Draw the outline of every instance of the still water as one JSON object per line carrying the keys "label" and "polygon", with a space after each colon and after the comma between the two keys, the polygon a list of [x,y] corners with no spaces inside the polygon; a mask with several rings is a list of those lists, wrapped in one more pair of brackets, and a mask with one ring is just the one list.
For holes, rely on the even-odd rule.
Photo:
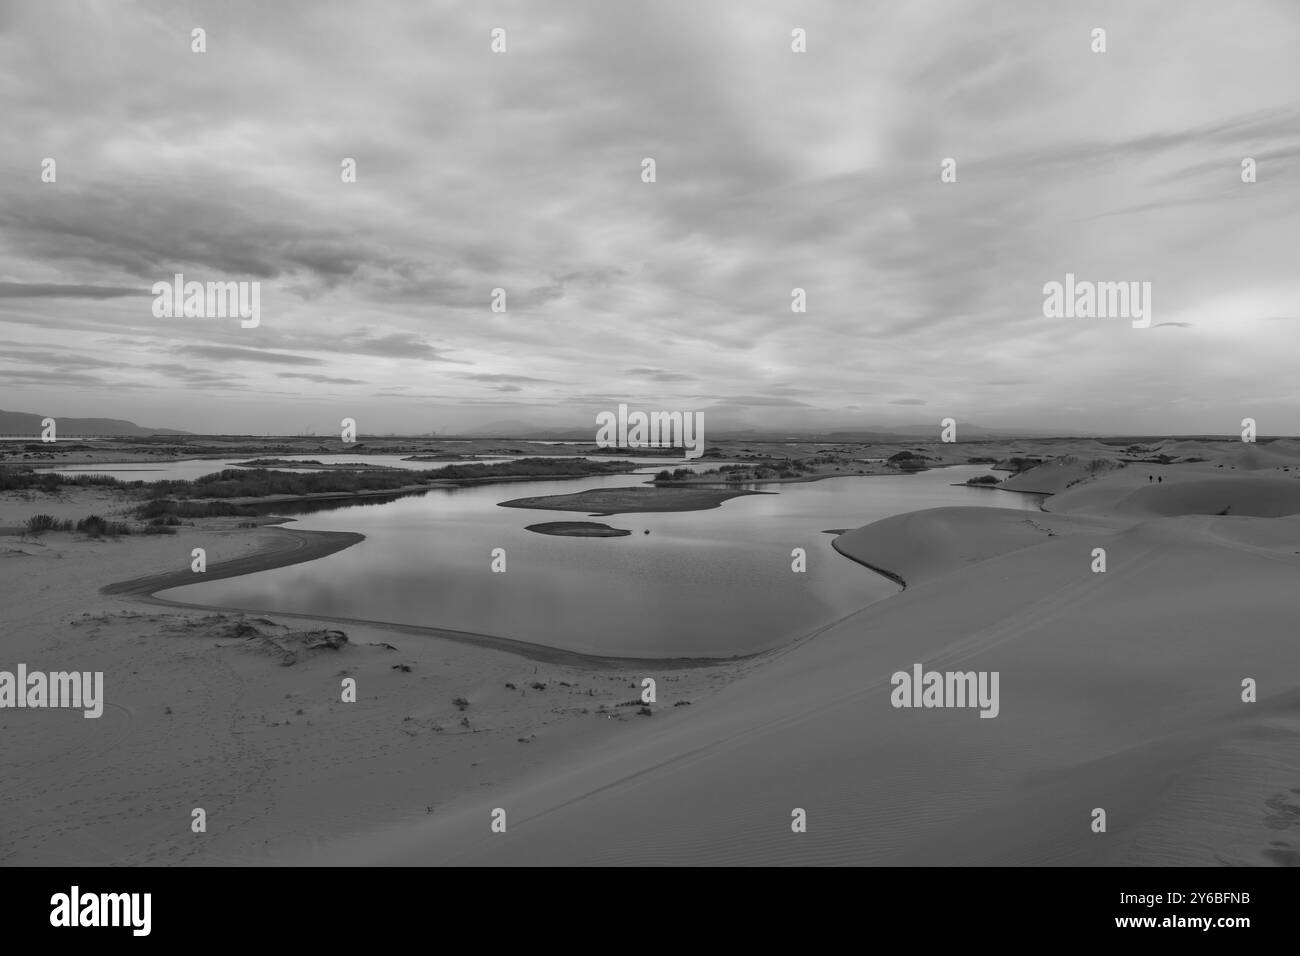
{"label": "still water", "polygon": [[[626,514],[594,519],[575,513],[498,507],[504,500],[639,484],[645,476],[622,475],[565,481],[542,481],[439,489],[382,504],[311,513],[290,524],[296,529],[362,532],[366,541],[318,561],[161,592],[166,599],[268,612],[286,611],[452,628],[601,655],[635,657],[728,657],[775,647],[896,591],[896,585],[835,552],[826,530],[856,527],[895,514],[932,507],[967,505],[1037,510],[1039,496],[952,486],[989,470],[980,466],[960,466],[911,475],[836,478],[813,482],[755,486],[775,493],[732,498],[715,509],[697,512]],[[525,525],[553,520],[597,520],[634,533],[620,538],[562,538],[525,531]],[[807,573],[793,573],[791,551],[806,549]],[[494,548],[506,550],[506,573],[490,571]]]}

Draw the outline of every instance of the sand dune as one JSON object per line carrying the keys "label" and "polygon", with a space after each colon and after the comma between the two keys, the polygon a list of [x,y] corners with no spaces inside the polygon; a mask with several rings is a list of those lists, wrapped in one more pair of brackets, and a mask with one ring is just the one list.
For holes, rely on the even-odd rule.
{"label": "sand dune", "polygon": [[999,487],[1008,490],[1046,494],[1059,494],[1074,485],[1107,473],[1121,467],[1117,460],[1107,457],[1088,459],[1070,455],[1063,458],[1045,463],[1028,471],[1005,479]]}
{"label": "sand dune", "polygon": [[1188,461],[1198,459],[1244,470],[1256,470],[1300,466],[1300,444],[1292,439],[1278,439],[1263,443],[1235,441],[1167,441],[1158,443],[1152,450],[1152,454],[1164,454],[1176,459]]}
{"label": "sand dune", "polygon": [[884,569],[896,574],[909,584],[917,584],[1002,554],[1039,544],[1062,527],[1083,528],[1085,522],[1061,523],[1067,519],[1019,513],[1014,521],[1008,521],[1000,509],[981,509],[949,507],[898,515],[843,534],[833,542],[835,548],[848,557],[870,567]]}
{"label": "sand dune", "polygon": [[1171,516],[1197,514],[1266,517],[1278,517],[1300,513],[1300,482],[1297,478],[1259,475],[1218,476],[1162,472],[1163,483],[1149,484],[1143,475],[1129,469],[1127,474],[1113,476],[1067,490],[1046,504],[1048,511],[1082,514],[1109,514],[1138,517]]}

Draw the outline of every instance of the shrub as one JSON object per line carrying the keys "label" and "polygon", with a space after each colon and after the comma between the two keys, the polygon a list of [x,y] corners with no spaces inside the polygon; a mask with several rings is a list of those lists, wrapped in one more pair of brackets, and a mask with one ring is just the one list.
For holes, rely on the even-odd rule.
{"label": "shrub", "polygon": [[107,522],[102,518],[96,515],[91,515],[77,522],[76,530],[94,537],[98,536],[106,532],[107,528]]}
{"label": "shrub", "polygon": [[126,535],[131,533],[130,527],[126,523],[109,521],[97,515],[91,515],[76,523],[76,531],[87,534],[92,537]]}
{"label": "shrub", "polygon": [[1032,469],[1042,464],[1042,459],[1035,457],[1011,457],[1003,463],[1004,469],[1013,472],[1013,476],[1021,473]]}
{"label": "shrub", "polygon": [[178,501],[168,498],[159,498],[150,501],[136,508],[136,514],[144,519],[172,518],[167,523],[179,524],[181,518],[225,517],[236,516],[254,516],[258,513],[253,507],[239,506],[223,501]]}
{"label": "shrub", "polygon": [[47,514],[40,514],[28,518],[25,524],[26,534],[38,535],[48,531],[71,530],[71,521],[60,521]]}
{"label": "shrub", "polygon": [[0,491],[34,489],[52,493],[65,486],[77,487],[94,485],[99,486],[125,486],[110,476],[99,474],[73,475],[62,475],[46,471],[34,471],[29,467],[18,465],[0,465]]}
{"label": "shrub", "polygon": [[440,480],[485,480],[514,477],[578,477],[626,472],[632,467],[623,461],[591,462],[581,459],[528,458],[510,462],[452,465],[430,470],[384,469],[364,471],[288,472],[260,468],[228,469],[203,476],[192,481],[159,481],[151,484],[147,492],[153,499],[165,499],[171,496],[190,498],[253,498],[279,494],[302,495],[317,493],[353,493],[365,490],[381,491],[396,490]]}

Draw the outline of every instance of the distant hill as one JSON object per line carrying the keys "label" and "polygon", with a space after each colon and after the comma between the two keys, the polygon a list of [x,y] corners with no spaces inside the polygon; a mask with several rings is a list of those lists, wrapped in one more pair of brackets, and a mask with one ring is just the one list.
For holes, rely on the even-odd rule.
{"label": "distant hill", "polygon": [[569,425],[533,422],[518,420],[494,420],[475,427],[466,429],[465,434],[481,437],[499,437],[514,438],[537,437],[559,440],[593,440],[597,430],[594,423],[588,428],[576,429]]}
{"label": "distant hill", "polygon": [[11,412],[0,410],[0,435],[39,437],[42,431],[42,420],[47,417],[54,417],[57,424],[57,437],[102,436],[142,437],[154,435],[188,435],[192,433],[170,428],[153,428],[140,426],[130,421],[98,418],[77,418],[53,416],[21,412]]}
{"label": "distant hill", "polygon": [[[907,441],[938,441],[942,428],[937,419],[932,423],[898,426],[868,425],[858,428],[816,428],[740,427],[729,424],[734,418],[704,410],[706,433],[711,440],[843,442],[896,443]],[[576,427],[571,424],[516,420],[497,420],[466,429],[464,435],[526,439],[594,441],[597,426]],[[966,441],[1012,438],[1059,437],[1059,431],[1015,428],[990,428],[958,420],[957,439]]]}
{"label": "distant hill", "polygon": [[[896,441],[903,439],[937,440],[943,428],[937,418],[934,423],[899,426],[871,426],[863,430],[839,430],[828,433],[828,437],[842,440],[851,439],[873,441],[882,439]],[[1046,437],[1060,437],[1060,431],[1026,428],[993,428],[981,426],[958,419],[956,423],[956,436],[959,441],[968,440]]]}

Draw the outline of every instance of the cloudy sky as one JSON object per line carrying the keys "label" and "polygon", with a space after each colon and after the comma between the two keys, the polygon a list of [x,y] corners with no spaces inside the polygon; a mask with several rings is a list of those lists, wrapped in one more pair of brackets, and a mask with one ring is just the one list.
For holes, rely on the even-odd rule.
{"label": "cloudy sky", "polygon": [[[512,422],[594,428],[594,413],[617,406],[704,411],[709,426],[797,429],[958,421],[1074,432],[1235,433],[1248,414],[1265,434],[1300,433],[1295,364],[1300,338],[1300,5],[1291,0],[1031,3],[978,2],[788,3],[546,0],[384,4],[0,0],[0,408],[61,416],[107,416],[201,432],[332,432],[349,416],[366,432],[454,432]],[[1136,329],[1124,318],[1044,318],[1042,286],[1070,272],[1084,280],[1152,282],[1152,328]],[[237,319],[153,317],[151,286],[180,272],[189,280],[261,282],[261,326],[243,329]],[[957,159],[957,183],[939,182],[943,158]],[[1258,183],[1241,183],[1242,158],[1256,159]],[[207,30],[207,53],[190,52],[193,28]],[[807,313],[791,312],[792,288],[806,289]],[[807,53],[791,52],[792,29],[807,30]],[[507,313],[489,309],[496,287],[507,290]],[[494,27],[506,30],[507,53],[491,52]],[[345,157],[356,158],[357,182],[340,181]],[[1091,52],[1093,28],[1106,29],[1106,53]],[[657,182],[641,182],[643,158],[655,159]],[[44,158],[56,160],[57,182],[40,181]]]}

